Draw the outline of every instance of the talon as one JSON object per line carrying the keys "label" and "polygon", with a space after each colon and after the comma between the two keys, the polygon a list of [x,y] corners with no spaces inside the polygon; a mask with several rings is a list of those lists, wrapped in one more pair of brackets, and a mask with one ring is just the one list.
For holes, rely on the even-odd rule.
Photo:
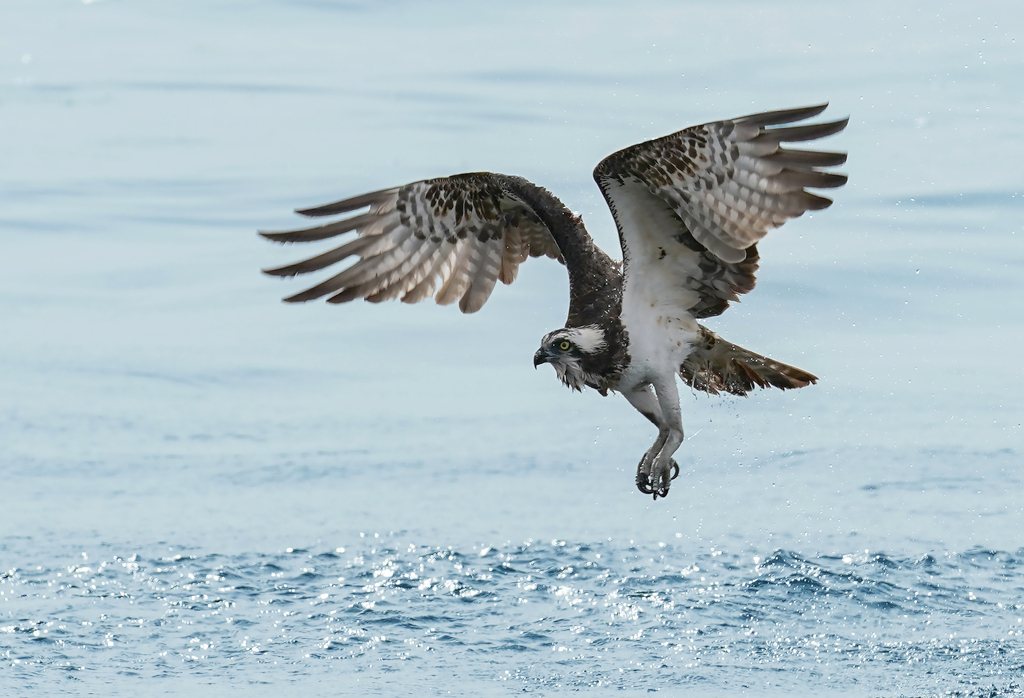
{"label": "talon", "polygon": [[680,472],[680,468],[677,462],[674,459],[671,461],[672,465],[672,474],[669,480],[675,480],[679,476]]}
{"label": "talon", "polygon": [[649,479],[645,473],[638,473],[636,479],[636,485],[641,492],[645,494],[652,494],[654,491],[650,484]]}

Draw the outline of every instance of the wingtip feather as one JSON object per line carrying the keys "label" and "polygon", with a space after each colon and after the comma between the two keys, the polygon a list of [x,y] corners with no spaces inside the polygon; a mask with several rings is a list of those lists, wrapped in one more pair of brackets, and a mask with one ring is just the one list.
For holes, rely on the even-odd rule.
{"label": "wingtip feather", "polygon": [[283,278],[289,277],[295,274],[290,274],[283,271],[287,267],[278,267],[276,268],[271,268],[261,269],[261,273],[265,275],[274,277]]}
{"label": "wingtip feather", "polygon": [[258,235],[270,241],[283,244],[289,242],[288,236],[293,231],[257,231]]}
{"label": "wingtip feather", "polygon": [[732,119],[733,123],[742,123],[746,125],[763,127],[804,120],[816,116],[827,109],[829,102],[804,107],[784,109],[758,113]]}
{"label": "wingtip feather", "polygon": [[833,200],[828,198],[807,192],[805,192],[807,206],[807,210],[814,211],[827,209],[833,204]]}
{"label": "wingtip feather", "polygon": [[374,191],[322,205],[294,210],[297,214],[308,217],[321,217],[354,211],[369,206],[380,204],[396,191],[396,187]]}
{"label": "wingtip feather", "polygon": [[849,121],[849,117],[835,121],[802,125],[773,129],[764,130],[748,142],[755,143],[762,142],[771,143],[808,141],[821,139],[838,133],[845,129]]}
{"label": "wingtip feather", "polygon": [[282,302],[290,304],[294,304],[306,302],[313,299],[309,297],[305,297],[305,292],[282,298]]}

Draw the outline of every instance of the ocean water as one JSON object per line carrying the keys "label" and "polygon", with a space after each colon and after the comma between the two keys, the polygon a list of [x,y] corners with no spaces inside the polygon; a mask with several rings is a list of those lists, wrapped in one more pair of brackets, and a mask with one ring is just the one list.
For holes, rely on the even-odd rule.
{"label": "ocean water", "polygon": [[[0,449],[0,695],[480,695],[537,694],[1004,696],[1024,695],[1024,368],[1019,360],[1024,318],[1024,17],[1012,2],[828,5],[808,2],[423,4],[277,0],[230,1],[6,0],[0,6]],[[682,471],[668,498],[654,502],[633,487],[634,466],[655,435],[622,398],[567,392],[549,371],[530,368],[540,336],[564,322],[567,284],[558,264],[533,259],[473,317],[429,304],[282,305],[300,286],[257,273],[298,256],[254,234],[297,225],[292,209],[418,179],[480,169],[520,174],[551,189],[579,213],[604,249],[617,250],[614,226],[589,172],[608,152],[703,121],[828,100],[828,115],[852,120],[826,147],[849,151],[848,182],[830,209],[791,222],[764,240],[757,289],[708,325],[734,342],[816,373],[818,386],[726,399],[682,392],[686,440],[677,455]]]}

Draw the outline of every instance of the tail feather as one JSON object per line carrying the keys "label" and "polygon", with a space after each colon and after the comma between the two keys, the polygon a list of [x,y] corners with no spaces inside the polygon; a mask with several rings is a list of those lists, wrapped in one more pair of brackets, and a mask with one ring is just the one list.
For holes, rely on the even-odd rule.
{"label": "tail feather", "polygon": [[772,386],[783,390],[803,387],[817,382],[817,377],[807,372],[755,353],[724,340],[701,325],[701,336],[694,349],[680,367],[680,373],[684,381],[693,388],[713,394],[724,392],[743,396],[756,387],[765,388]]}

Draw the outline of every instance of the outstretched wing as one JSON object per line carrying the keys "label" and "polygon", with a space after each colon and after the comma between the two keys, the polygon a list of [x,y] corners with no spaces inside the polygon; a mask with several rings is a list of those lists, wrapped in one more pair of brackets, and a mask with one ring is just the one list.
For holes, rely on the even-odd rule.
{"label": "outstretched wing", "polygon": [[805,188],[836,188],[847,182],[847,176],[822,170],[845,163],[847,154],[782,148],[781,143],[816,140],[843,131],[849,119],[825,123],[774,128],[767,127],[801,121],[821,113],[826,105],[763,113],[691,127],[671,135],[626,148],[604,159],[593,173],[617,222],[624,257],[627,286],[634,271],[636,282],[658,287],[660,293],[676,294],[666,300],[700,318],[722,314],[730,302],[753,289],[759,259],[755,244],[770,230],[807,211],[827,208],[832,200],[809,192]]}
{"label": "outstretched wing", "polygon": [[503,176],[489,173],[472,173],[416,182],[403,186],[361,195],[323,206],[296,211],[305,216],[325,216],[348,213],[369,207],[368,212],[316,227],[282,232],[260,232],[263,237],[282,243],[316,241],[354,232],[356,237],[333,249],[297,263],[263,271],[269,275],[286,277],[318,271],[357,256],[358,260],[314,287],[284,299],[288,302],[302,302],[329,295],[328,302],[342,303],[361,297],[373,303],[400,297],[403,302],[416,303],[428,297],[437,289],[436,301],[444,305],[459,300],[460,311],[470,314],[482,308],[498,280],[509,285],[516,277],[519,265],[529,257],[547,256],[561,261],[560,252],[550,232],[531,208],[506,192],[497,181]]}

